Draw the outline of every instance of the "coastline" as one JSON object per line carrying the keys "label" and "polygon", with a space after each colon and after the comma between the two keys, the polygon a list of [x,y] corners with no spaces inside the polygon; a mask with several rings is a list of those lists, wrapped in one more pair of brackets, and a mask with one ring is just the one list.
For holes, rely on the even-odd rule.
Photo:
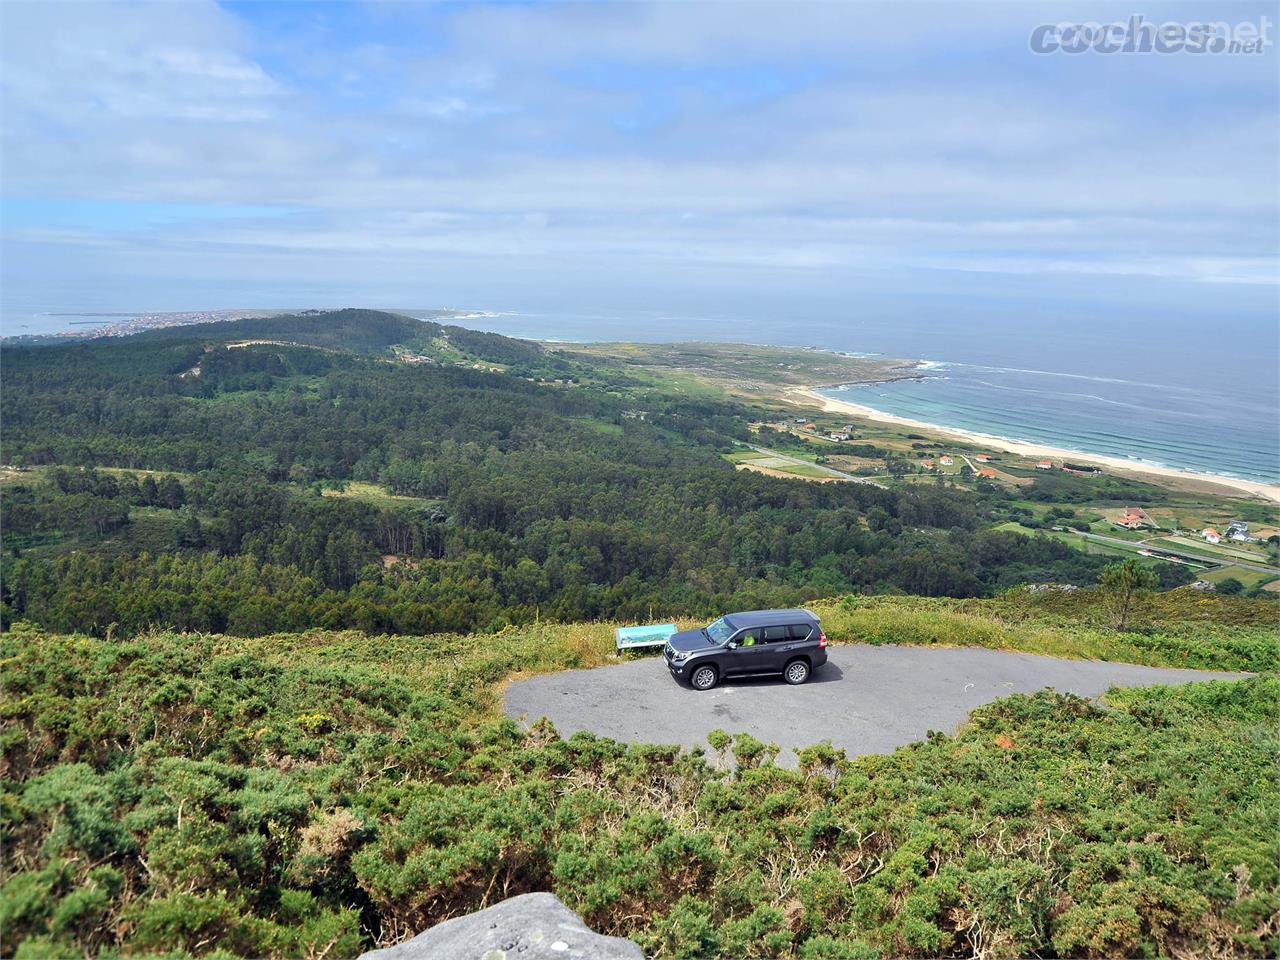
{"label": "coastline", "polygon": [[1225,488],[1237,494],[1242,493],[1280,504],[1280,485],[1247,480],[1151,464],[1136,464],[1121,458],[1077,451],[1031,442],[1019,441],[993,435],[906,418],[847,401],[833,399],[817,392],[817,387],[810,386],[789,391],[787,399],[795,403],[814,402],[827,412],[840,412],[865,419],[915,428],[1023,456],[1064,459],[1097,465],[1113,471],[1167,485],[1173,480],[1185,489],[1216,488],[1220,493]]}

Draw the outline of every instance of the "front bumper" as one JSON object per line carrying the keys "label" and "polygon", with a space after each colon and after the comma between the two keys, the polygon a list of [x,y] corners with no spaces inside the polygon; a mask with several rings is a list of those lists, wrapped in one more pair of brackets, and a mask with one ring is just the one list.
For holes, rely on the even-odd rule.
{"label": "front bumper", "polygon": [[690,658],[679,661],[675,660],[675,652],[668,644],[663,651],[664,660],[673,676],[678,678],[684,676],[685,670]]}

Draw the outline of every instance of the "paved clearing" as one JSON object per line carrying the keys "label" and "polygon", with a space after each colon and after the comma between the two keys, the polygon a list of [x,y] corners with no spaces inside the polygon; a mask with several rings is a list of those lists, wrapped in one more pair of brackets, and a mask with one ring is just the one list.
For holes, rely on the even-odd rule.
{"label": "paved clearing", "polygon": [[1076,660],[982,649],[844,645],[829,648],[829,661],[804,685],[792,688],[777,677],[728,680],[709,692],[698,692],[674,681],[659,657],[612,666],[545,675],[511,683],[506,698],[507,714],[531,722],[545,715],[565,737],[583,729],[618,740],[703,746],[711,729],[748,733],[784,748],[778,762],[794,765],[792,749],[828,739],[851,755],[885,753],[923,738],[930,729],[953,733],[974,707],[1014,692],[1034,692],[1045,687],[1093,698],[1113,686],[1176,684],[1197,680],[1242,678],[1245,674],[1145,667],[1119,663]]}

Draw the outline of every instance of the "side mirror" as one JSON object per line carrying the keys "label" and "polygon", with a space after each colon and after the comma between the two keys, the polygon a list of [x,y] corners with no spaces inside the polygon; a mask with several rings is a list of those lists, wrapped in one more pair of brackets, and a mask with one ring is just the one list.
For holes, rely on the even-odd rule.
{"label": "side mirror", "polygon": [[740,645],[740,641],[736,640],[730,640],[726,646],[730,649],[737,649]]}

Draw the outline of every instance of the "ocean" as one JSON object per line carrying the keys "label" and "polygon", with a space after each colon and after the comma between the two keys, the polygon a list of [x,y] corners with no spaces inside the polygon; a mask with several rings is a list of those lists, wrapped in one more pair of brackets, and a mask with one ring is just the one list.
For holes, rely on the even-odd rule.
{"label": "ocean", "polygon": [[807,314],[739,317],[510,312],[466,323],[505,334],[552,340],[704,340],[812,346],[846,352],[923,360],[920,379],[826,388],[821,393],[909,419],[1088,453],[1127,458],[1137,465],[1158,465],[1270,483],[1280,482],[1280,329],[1266,313],[1213,319],[1137,313],[1122,319],[1077,316],[1065,323],[1036,323],[1005,314],[946,324],[929,315],[913,321],[897,317],[857,319]]}
{"label": "ocean", "polygon": [[1272,483],[1278,479],[1274,407],[1268,410],[1264,397],[1250,398],[1208,385],[1164,384],[1088,375],[943,361],[926,363],[921,380],[850,386],[820,391],[827,395],[903,417],[1076,451],[1126,458],[1140,464],[1169,466]]}
{"label": "ocean", "polygon": [[[937,304],[916,304],[918,309],[869,311],[853,318],[835,302],[792,303],[776,300],[680,313],[633,309],[595,312],[511,308],[463,321],[466,326],[510,335],[549,340],[721,341],[806,346],[923,361],[920,380],[826,388],[827,395],[912,419],[1078,451],[1270,483],[1280,482],[1280,330],[1274,312],[1263,308],[1210,318],[1200,306],[1185,315],[1128,304],[1118,319],[1112,310],[1028,320],[1014,304],[985,314],[952,313]],[[4,334],[88,330],[88,323],[117,319],[86,311],[75,316],[10,312],[5,316]]]}

